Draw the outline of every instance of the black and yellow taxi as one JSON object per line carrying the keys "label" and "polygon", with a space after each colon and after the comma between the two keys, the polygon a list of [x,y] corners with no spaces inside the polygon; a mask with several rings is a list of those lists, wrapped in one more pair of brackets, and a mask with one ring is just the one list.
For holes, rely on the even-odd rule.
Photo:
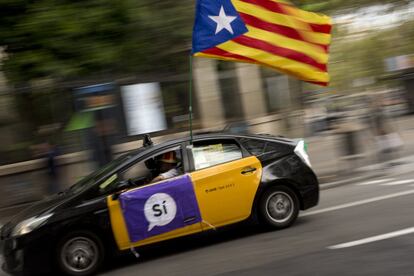
{"label": "black and yellow taxi", "polygon": [[[267,226],[276,229],[286,228],[294,223],[300,211],[317,205],[319,198],[319,186],[317,178],[312,170],[303,140],[294,140],[268,135],[248,135],[224,133],[208,133],[194,136],[193,140],[182,138],[154,145],[147,137],[143,147],[125,154],[84,178],[65,191],[34,204],[17,215],[2,227],[0,234],[4,271],[14,274],[41,273],[56,269],[68,275],[91,275],[101,267],[105,258],[116,252],[131,250],[136,253],[143,246],[228,225],[254,217]],[[167,167],[159,165],[162,161],[171,163]]]}

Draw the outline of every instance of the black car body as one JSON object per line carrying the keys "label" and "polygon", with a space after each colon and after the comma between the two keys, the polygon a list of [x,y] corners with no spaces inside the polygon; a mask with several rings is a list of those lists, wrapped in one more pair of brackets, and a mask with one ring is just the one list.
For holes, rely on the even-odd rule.
{"label": "black car body", "polygon": [[[219,174],[232,167],[234,162],[240,162],[237,157],[241,160],[255,160],[257,165],[245,165],[237,177],[255,176],[258,180],[251,202],[244,202],[251,210],[243,216],[239,216],[237,221],[250,217],[256,217],[269,226],[276,228],[288,227],[294,222],[300,210],[304,210],[317,205],[319,198],[319,187],[317,178],[311,168],[305,150],[303,141],[293,140],[267,135],[246,135],[219,133],[196,135],[191,145],[189,138],[178,139],[155,145],[148,145],[122,156],[80,181],[64,192],[50,197],[27,208],[2,227],[1,232],[2,254],[4,259],[3,270],[15,274],[47,273],[55,264],[65,272],[74,275],[85,275],[96,272],[105,255],[127,249],[122,244],[117,223],[111,215],[109,201],[116,200],[123,191],[147,185],[150,178],[158,174],[155,164],[156,156],[170,150],[175,150],[179,153],[183,172],[194,178],[194,172],[211,169],[217,173],[216,179],[226,182],[225,176]],[[77,271],[67,267],[71,257],[77,257],[80,262],[89,257],[88,249],[99,255],[99,259],[87,260],[87,269]],[[218,154],[220,161],[216,164],[214,158],[202,166],[198,165],[194,152],[194,147],[207,154]],[[121,178],[132,168],[144,164],[149,174],[132,179]],[[74,250],[78,247],[78,256],[65,256],[62,252],[68,248]],[[271,203],[280,207],[282,211],[273,210],[269,207]],[[89,241],[94,245],[91,250],[83,246]],[[200,205],[201,212],[215,214]],[[193,230],[172,237],[195,233],[193,224]],[[236,222],[236,219],[219,224],[219,226]],[[77,236],[83,236],[85,240],[76,240]],[[220,159],[220,153],[229,158]],[[205,226],[200,226],[199,230],[207,230]],[[214,152],[218,147],[220,151]],[[138,243],[133,247],[142,245]],[[281,215],[281,219],[276,218]]]}

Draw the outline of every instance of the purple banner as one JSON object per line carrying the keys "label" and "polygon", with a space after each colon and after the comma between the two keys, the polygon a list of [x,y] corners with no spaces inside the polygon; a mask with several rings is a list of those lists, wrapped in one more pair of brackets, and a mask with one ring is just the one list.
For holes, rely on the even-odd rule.
{"label": "purple banner", "polygon": [[121,194],[119,198],[131,242],[135,242],[157,235],[200,222],[201,222],[201,216],[191,180],[187,174],[179,177],[156,184],[127,192]]}

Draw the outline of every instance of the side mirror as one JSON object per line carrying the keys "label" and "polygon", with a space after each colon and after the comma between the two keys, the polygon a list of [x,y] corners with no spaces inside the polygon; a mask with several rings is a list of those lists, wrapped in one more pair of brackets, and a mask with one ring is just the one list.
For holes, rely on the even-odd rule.
{"label": "side mirror", "polygon": [[131,187],[131,184],[129,180],[123,180],[125,181],[121,181],[117,187],[116,191],[115,192],[112,196],[112,200],[116,200],[118,199],[120,194],[125,190]]}

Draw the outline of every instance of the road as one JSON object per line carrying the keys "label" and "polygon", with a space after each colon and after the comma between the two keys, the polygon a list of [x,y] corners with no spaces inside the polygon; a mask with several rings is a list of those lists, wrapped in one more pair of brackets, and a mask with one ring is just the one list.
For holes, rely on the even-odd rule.
{"label": "road", "polygon": [[279,231],[265,231],[251,224],[243,224],[213,232],[166,243],[139,251],[142,256],[138,259],[127,256],[110,261],[100,275],[238,275],[381,275],[414,275],[414,218],[413,214],[414,198],[414,172],[397,176],[383,176],[322,191],[320,203],[317,207],[301,213],[295,225],[290,228]]}
{"label": "road", "polygon": [[[257,230],[257,227],[243,225],[202,236],[171,243],[143,253],[142,259],[134,260],[129,259],[123,263],[114,265],[101,275],[258,275],[408,275],[414,275],[414,218],[413,214],[414,198],[414,173],[393,177],[383,177],[322,191],[320,203],[318,207],[302,213],[293,227],[280,231],[268,232]],[[343,244],[356,241],[358,243]]]}

